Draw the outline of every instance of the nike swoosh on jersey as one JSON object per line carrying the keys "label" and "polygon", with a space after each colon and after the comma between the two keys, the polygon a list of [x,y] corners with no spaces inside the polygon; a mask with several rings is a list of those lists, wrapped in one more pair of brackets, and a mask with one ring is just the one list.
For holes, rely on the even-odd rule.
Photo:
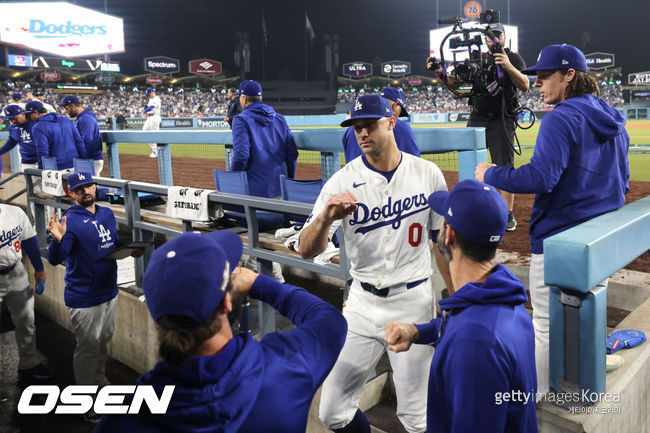
{"label": "nike swoosh on jersey", "polygon": [[398,220],[406,219],[405,218],[423,211],[429,210],[428,206],[416,210],[412,212],[398,216],[392,219],[383,221],[373,224],[357,228],[354,233],[366,234],[368,232],[387,225],[391,225]]}
{"label": "nike swoosh on jersey", "polygon": [[366,184],[366,182],[360,183],[358,184],[353,182],[353,188],[357,188],[361,186]]}
{"label": "nike swoosh on jersey", "polygon": [[83,222],[86,223],[91,220],[89,219],[84,219]]}

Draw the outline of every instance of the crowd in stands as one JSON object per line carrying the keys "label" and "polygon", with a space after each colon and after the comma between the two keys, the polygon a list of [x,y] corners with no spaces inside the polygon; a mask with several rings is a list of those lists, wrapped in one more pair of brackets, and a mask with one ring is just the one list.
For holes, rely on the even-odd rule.
{"label": "crowd in stands", "polygon": [[[434,86],[424,86],[417,88],[399,88],[405,93],[407,109],[410,112],[432,112],[469,111],[468,98],[458,98],[444,87]],[[612,83],[600,82],[601,97],[614,107],[619,108],[624,106],[623,92],[621,84],[617,82]],[[537,90],[532,86],[528,92],[518,92],[518,98],[521,106],[535,110],[550,110],[552,106],[545,104]],[[348,87],[338,89],[338,102],[350,104],[357,97],[369,93],[379,92],[380,88],[362,87],[356,88]]]}
{"label": "crowd in stands", "polygon": [[[180,88],[160,88],[157,94],[161,99],[163,116],[170,117],[223,116],[227,114],[228,99],[225,88],[209,89]],[[146,86],[119,86],[96,95],[79,95],[83,105],[88,107],[100,116],[116,116],[120,114],[127,118],[143,117],[143,111],[148,103],[144,93]],[[428,85],[417,88],[401,88],[406,97],[407,111],[412,112],[435,112],[468,111],[467,98],[457,98],[445,87]],[[45,100],[62,113],[62,109],[58,105],[63,95],[50,88],[44,88],[38,83],[28,83],[17,81],[0,81],[0,91],[3,96],[0,106],[5,106],[13,92],[20,92],[23,96],[32,88],[40,88],[45,90]],[[621,85],[617,82],[613,83],[601,82],[601,96],[611,105],[620,109],[624,104]],[[544,104],[537,90],[532,87],[527,93],[519,92],[519,99],[521,106],[536,110],[549,110],[551,106]],[[364,87],[339,88],[337,102],[349,104],[357,97],[367,93],[379,92],[380,88]]]}

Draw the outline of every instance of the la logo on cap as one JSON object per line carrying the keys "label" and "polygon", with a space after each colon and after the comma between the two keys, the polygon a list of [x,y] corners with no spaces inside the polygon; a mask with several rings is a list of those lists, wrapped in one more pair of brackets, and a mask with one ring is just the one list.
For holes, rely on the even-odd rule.
{"label": "la logo on cap", "polygon": [[83,174],[79,174],[78,176],[79,180],[85,180],[85,176],[84,178]]}
{"label": "la logo on cap", "polygon": [[362,108],[362,104],[357,100],[355,103],[354,110],[357,111],[361,110]]}

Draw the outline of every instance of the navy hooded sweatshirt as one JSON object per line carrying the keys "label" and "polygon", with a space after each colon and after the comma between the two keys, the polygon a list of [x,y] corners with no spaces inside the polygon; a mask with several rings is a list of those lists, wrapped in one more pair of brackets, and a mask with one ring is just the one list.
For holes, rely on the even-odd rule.
{"label": "navy hooded sweatshirt", "polygon": [[117,279],[117,265],[115,260],[103,260],[102,258],[124,244],[118,238],[115,218],[111,209],[95,204],[96,211],[95,215],[82,206],[74,205],[64,212],[67,221],[65,233],[60,243],[54,240],[50,243],[46,257],[50,264],[56,265],[66,262],[64,301],[68,308],[86,308],[104,303],[114,298],[118,294]]}
{"label": "navy hooded sweatshirt", "polygon": [[95,160],[99,160],[103,159],[102,150],[102,142],[99,132],[99,128],[95,113],[94,113],[87,109],[78,115],[75,125],[83,141],[87,158]]}
{"label": "navy hooded sweatshirt", "polygon": [[31,132],[35,122],[30,120],[20,126],[12,124],[9,127],[9,138],[0,149],[0,155],[9,151],[17,145],[19,145],[19,150],[22,164],[38,164],[36,149],[31,136]]}
{"label": "navy hooded sweatshirt", "polygon": [[[401,151],[420,157],[421,154],[415,140],[414,134],[409,124],[397,118],[393,133],[398,147]],[[345,132],[342,139],[344,149],[346,164],[363,153],[358,143],[353,126],[350,126]]]}
{"label": "navy hooded sweatshirt", "polygon": [[265,197],[273,197],[280,196],[280,183],[279,176],[282,174],[290,178],[295,176],[298,153],[294,139],[284,117],[273,110],[273,108],[260,102],[256,102],[249,105],[238,115],[234,117],[232,125],[233,145],[233,152],[231,166],[231,171],[247,171],[250,195]]}
{"label": "navy hooded sweatshirt", "polygon": [[524,286],[505,266],[496,265],[484,283],[470,282],[449,297],[439,302],[444,319],[434,319],[430,323],[416,326],[420,334],[418,344],[431,344],[436,346],[430,372],[429,381],[427,419],[427,433],[448,433],[474,432],[489,433],[505,432],[520,433],[534,433],[538,432],[535,400],[537,389],[534,346],[534,332],[531,318],[523,305],[527,299]]}
{"label": "navy hooded sweatshirt", "polygon": [[141,414],[137,415],[104,416],[95,430],[96,433],[116,432],[249,433],[304,433],[313,396],[332,368],[343,346],[347,330],[347,324],[341,313],[329,304],[298,287],[280,283],[264,275],[259,275],[251,288],[250,297],[267,302],[297,325],[290,331],[269,333],[259,341],[248,335],[234,337],[217,355],[191,357],[179,367],[172,367],[163,360],[137,380],[137,384],[152,384],[160,396],[165,385],[176,385],[166,415]]}
{"label": "navy hooded sweatshirt", "polygon": [[57,164],[57,170],[73,168],[73,158],[86,158],[86,152],[83,141],[77,130],[71,120],[52,112],[40,117],[32,129],[32,137],[35,144],[38,157],[39,166],[42,166],[41,157],[55,157]]}
{"label": "navy hooded sweatshirt", "polygon": [[591,95],[571,97],[558,104],[542,120],[533,155],[529,163],[516,169],[512,167],[490,167],[485,174],[485,183],[513,193],[536,193],[529,227],[532,253],[543,254],[543,240],[549,237],[602,214],[620,208],[625,203],[625,195],[629,190],[629,169],[628,152],[630,140],[625,128],[625,120],[619,111],[613,108],[602,99]]}

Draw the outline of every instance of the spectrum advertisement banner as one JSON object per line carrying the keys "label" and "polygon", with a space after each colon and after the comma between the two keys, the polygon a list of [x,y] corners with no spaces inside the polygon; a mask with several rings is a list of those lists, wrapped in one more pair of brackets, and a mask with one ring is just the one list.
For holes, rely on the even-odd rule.
{"label": "spectrum advertisement banner", "polygon": [[101,54],[120,53],[125,51],[123,25],[122,19],[64,2],[21,2],[17,3],[0,3],[0,42],[49,53],[64,57],[92,56]]}

